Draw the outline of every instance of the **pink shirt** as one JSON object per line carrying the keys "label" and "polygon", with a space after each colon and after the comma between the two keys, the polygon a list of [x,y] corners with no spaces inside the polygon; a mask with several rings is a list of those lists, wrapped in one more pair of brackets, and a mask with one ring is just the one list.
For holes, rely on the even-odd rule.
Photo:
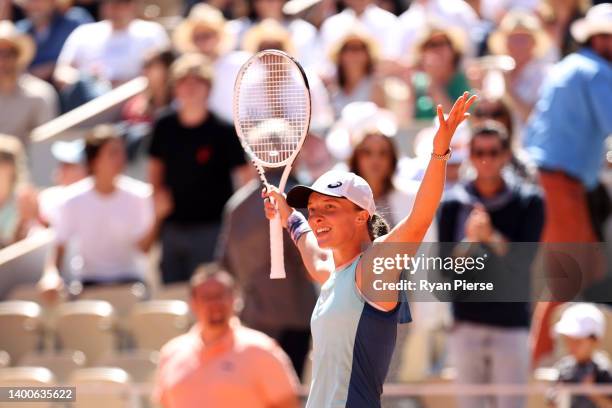
{"label": "pink shirt", "polygon": [[199,326],[195,325],[189,332],[170,341],[162,348],[156,381],[155,398],[166,408],[231,408],[236,407],[263,408],[282,402],[292,395],[296,395],[299,382],[289,359],[273,339],[262,333],[242,326],[236,321],[229,333],[213,345],[206,346],[201,339]]}

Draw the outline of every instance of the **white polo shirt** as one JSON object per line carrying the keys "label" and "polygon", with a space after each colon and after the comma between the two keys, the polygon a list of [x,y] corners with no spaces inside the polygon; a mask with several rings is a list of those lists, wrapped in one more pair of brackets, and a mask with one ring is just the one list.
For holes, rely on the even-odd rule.
{"label": "white polo shirt", "polygon": [[106,20],[94,23],[81,25],[74,30],[67,39],[58,58],[58,65],[68,65],[110,81],[124,81],[132,79],[140,75],[144,57],[153,50],[159,50],[169,46],[169,40],[164,28],[158,23],[135,19],[125,30],[117,31],[113,30],[111,23]]}
{"label": "white polo shirt", "polygon": [[150,185],[121,175],[116,182],[116,190],[108,195],[102,195],[94,189],[93,180],[89,178],[64,188],[66,200],[61,207],[56,221],[52,226],[56,231],[58,244],[71,244],[82,261],[82,268],[76,271],[80,279],[107,282],[125,278],[144,279],[143,255],[137,246],[138,241],[151,229],[154,216]]}

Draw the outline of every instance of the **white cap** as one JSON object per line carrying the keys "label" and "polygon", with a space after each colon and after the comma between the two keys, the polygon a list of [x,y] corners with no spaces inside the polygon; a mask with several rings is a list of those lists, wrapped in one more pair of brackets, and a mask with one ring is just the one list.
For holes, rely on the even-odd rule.
{"label": "white cap", "polygon": [[578,42],[583,43],[587,41],[591,37],[598,34],[612,34],[612,4],[607,3],[603,3],[594,6],[589,9],[585,17],[574,22],[570,28],[571,34]]}
{"label": "white cap", "polygon": [[311,193],[315,192],[329,196],[348,199],[359,207],[367,211],[371,217],[375,214],[376,208],[371,188],[363,178],[353,173],[343,171],[333,170],[325,173],[316,180],[311,187],[301,185],[293,187],[287,195],[287,201],[290,206],[298,208],[306,208],[308,203],[308,199]]}
{"label": "white cap", "polygon": [[603,313],[594,305],[589,303],[578,303],[567,308],[563,313],[560,320],[554,325],[554,330],[557,334],[580,338],[586,338],[593,336],[600,338],[604,337],[605,328],[605,321]]}

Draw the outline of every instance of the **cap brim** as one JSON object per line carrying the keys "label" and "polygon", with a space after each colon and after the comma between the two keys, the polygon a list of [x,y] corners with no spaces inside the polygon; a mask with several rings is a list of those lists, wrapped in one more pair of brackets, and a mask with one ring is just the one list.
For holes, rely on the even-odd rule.
{"label": "cap brim", "polygon": [[341,198],[344,196],[331,194],[327,192],[322,192],[312,188],[312,187],[301,185],[299,185],[292,188],[287,194],[287,202],[291,207],[298,208],[306,208],[307,206],[310,195],[314,192],[333,197]]}

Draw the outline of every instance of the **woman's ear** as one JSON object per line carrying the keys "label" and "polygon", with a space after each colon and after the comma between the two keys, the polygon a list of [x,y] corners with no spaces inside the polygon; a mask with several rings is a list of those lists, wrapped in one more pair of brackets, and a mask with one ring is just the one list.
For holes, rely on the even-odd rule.
{"label": "woman's ear", "polygon": [[369,215],[367,211],[363,210],[359,211],[357,218],[356,219],[356,220],[359,225],[366,224],[369,218]]}

